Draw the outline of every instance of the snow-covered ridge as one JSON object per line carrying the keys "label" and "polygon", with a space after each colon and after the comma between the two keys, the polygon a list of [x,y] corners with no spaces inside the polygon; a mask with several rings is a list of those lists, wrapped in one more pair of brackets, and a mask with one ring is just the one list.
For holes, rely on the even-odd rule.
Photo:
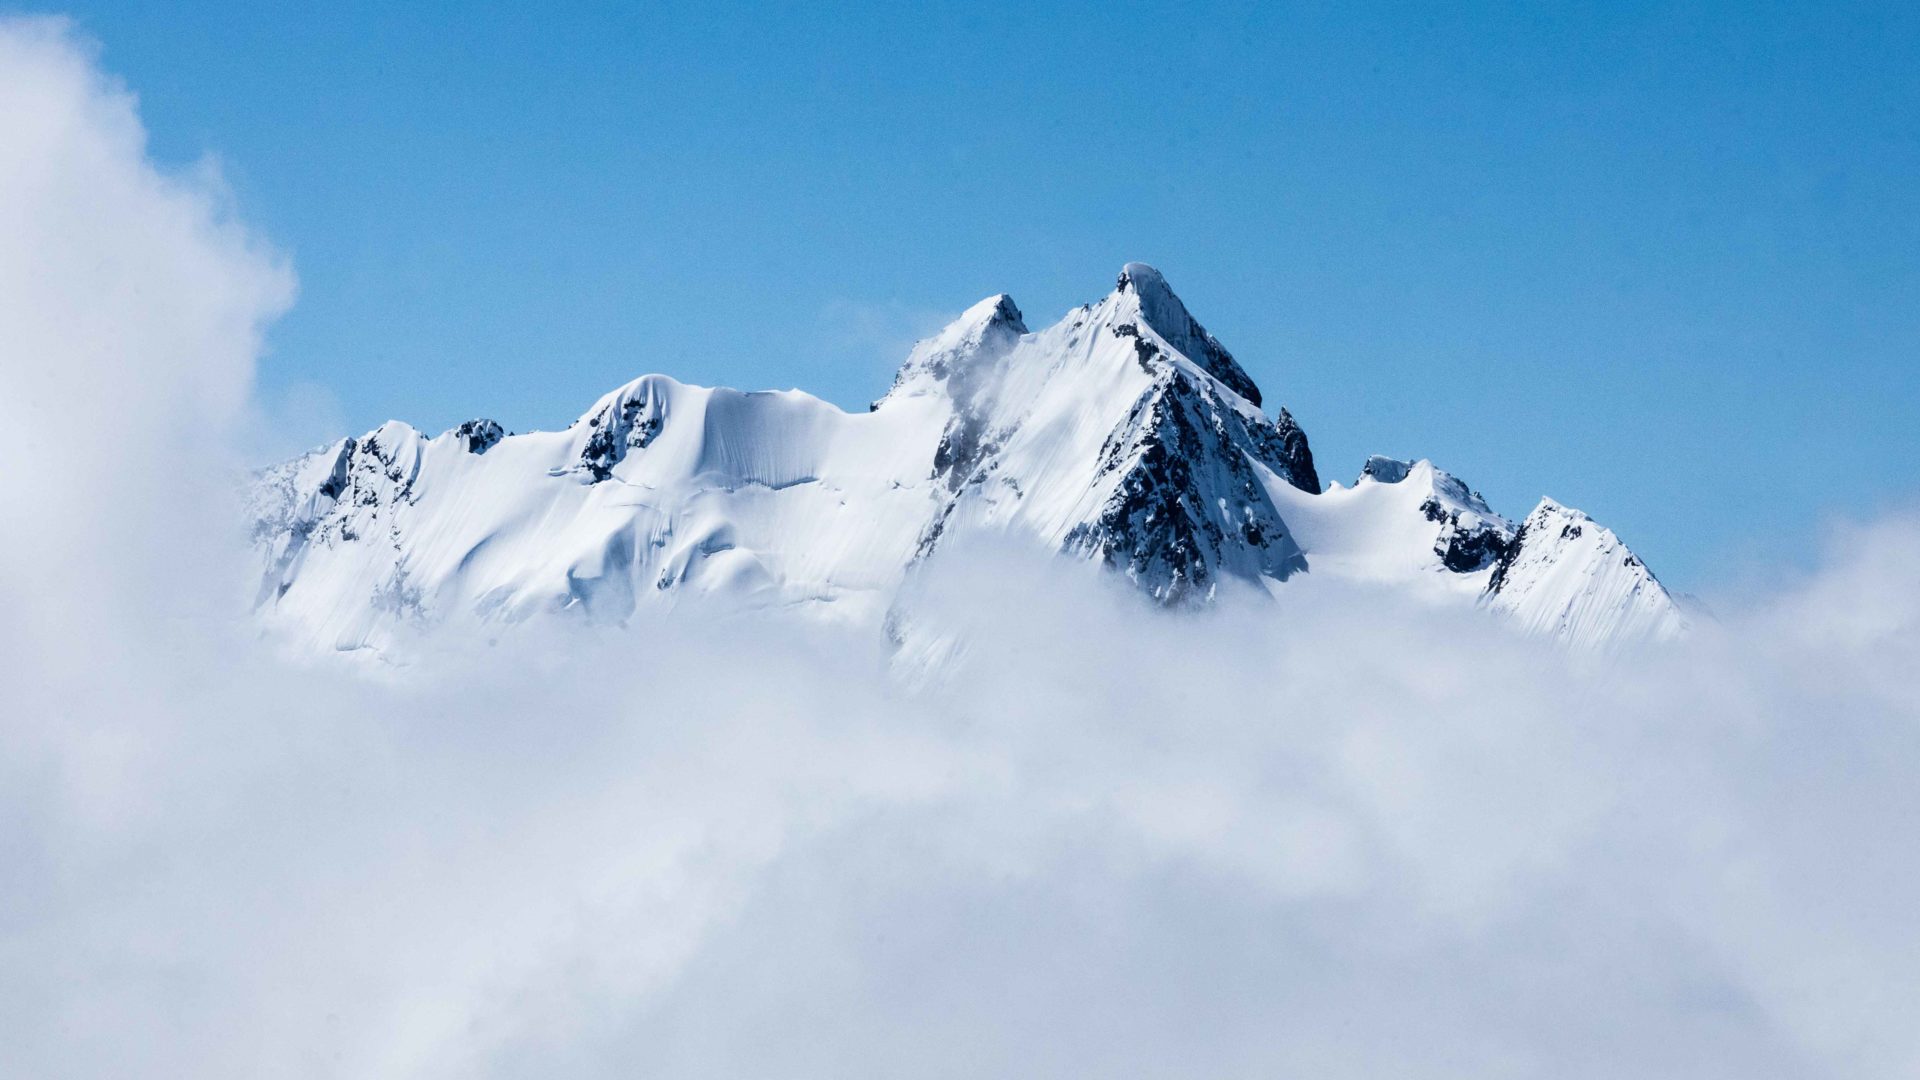
{"label": "snow-covered ridge", "polygon": [[1460,481],[1426,463],[1370,458],[1354,486],[1323,489],[1305,432],[1284,407],[1268,416],[1260,390],[1151,266],[1127,263],[1109,295],[1033,332],[1010,296],[988,297],[911,351],[885,397],[855,414],[798,391],[745,393],[645,375],[605,395],[564,431],[508,435],[492,420],[474,420],[433,438],[397,421],[260,472],[254,490],[262,617],[291,634],[330,648],[384,647],[399,627],[467,617],[513,620],[555,610],[612,622],[694,601],[792,609],[814,617],[879,622],[894,605],[906,575],[966,533],[987,532],[1109,567],[1164,603],[1201,601],[1232,580],[1284,595],[1283,583],[1301,573],[1386,583],[1441,602],[1475,604],[1581,646],[1676,634],[1684,624],[1672,597],[1612,533],[1548,501],[1516,527]]}
{"label": "snow-covered ridge", "polygon": [[1614,534],[1581,512],[1544,498],[1520,526],[1494,567],[1484,598],[1488,607],[1509,614],[1526,629],[1551,634],[1578,645],[1593,646],[1622,638],[1661,639],[1678,635],[1686,624],[1679,606],[1649,570]]}

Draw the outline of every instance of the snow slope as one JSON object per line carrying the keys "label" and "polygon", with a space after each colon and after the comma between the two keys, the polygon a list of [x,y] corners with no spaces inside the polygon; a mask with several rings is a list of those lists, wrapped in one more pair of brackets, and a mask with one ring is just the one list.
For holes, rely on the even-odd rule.
{"label": "snow slope", "polygon": [[1643,563],[1609,530],[1600,526],[1585,514],[1544,498],[1523,523],[1493,570],[1483,598],[1489,608],[1507,614],[1526,629],[1554,635],[1577,645],[1595,646],[1622,639],[1666,639],[1680,634],[1686,628],[1681,609]]}
{"label": "snow slope", "polygon": [[557,610],[613,623],[687,602],[784,608],[813,617],[877,622],[887,614],[907,573],[964,534],[986,532],[1107,566],[1165,604],[1202,601],[1229,579],[1274,591],[1295,574],[1342,577],[1402,588],[1439,603],[1475,604],[1582,647],[1678,634],[1685,624],[1671,596],[1612,533],[1547,500],[1518,527],[1431,463],[1371,458],[1354,486],[1323,490],[1305,433],[1285,409],[1266,415],[1260,390],[1150,266],[1129,263],[1109,295],[1034,333],[1008,295],[986,298],[911,352],[886,396],[865,413],[848,413],[800,391],[741,393],[647,375],[605,395],[564,431],[506,435],[494,421],[476,419],[433,438],[397,421],[260,472],[252,492],[262,571],[259,612],[281,632],[321,648],[386,648],[400,631],[458,617],[513,621]]}

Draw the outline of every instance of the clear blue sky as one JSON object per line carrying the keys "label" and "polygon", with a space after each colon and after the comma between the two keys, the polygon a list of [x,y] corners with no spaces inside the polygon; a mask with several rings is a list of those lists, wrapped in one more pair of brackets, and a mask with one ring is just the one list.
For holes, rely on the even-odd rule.
{"label": "clear blue sky", "polygon": [[1035,324],[1104,293],[1124,260],[1154,262],[1267,391],[1303,422],[1327,477],[1350,481],[1368,452],[1431,457],[1517,516],[1547,492],[1613,525],[1675,586],[1714,586],[1756,561],[1801,560],[1825,513],[1863,513],[1911,499],[1920,434],[1920,5],[1659,4],[1001,5],[221,5],[84,3],[70,10],[136,92],[163,160],[221,157],[245,217],[292,255],[302,289],[261,375],[269,401],[327,388],[346,431],[398,416],[431,431],[483,414],[519,429],[564,425],[603,391],[647,370],[747,388],[799,386],[853,408],[878,395],[910,340],[989,292],[1011,291]]}

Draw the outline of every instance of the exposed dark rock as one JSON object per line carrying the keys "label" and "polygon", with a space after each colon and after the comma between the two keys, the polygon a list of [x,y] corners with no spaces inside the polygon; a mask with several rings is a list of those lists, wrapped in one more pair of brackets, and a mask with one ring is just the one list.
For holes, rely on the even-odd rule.
{"label": "exposed dark rock", "polygon": [[1268,430],[1278,439],[1278,452],[1272,455],[1285,464],[1285,469],[1275,469],[1297,488],[1312,494],[1320,494],[1322,489],[1306,434],[1283,406],[1278,418]]}
{"label": "exposed dark rock", "polygon": [[643,384],[633,395],[623,397],[592,417],[588,424],[593,430],[582,450],[580,465],[596,483],[610,479],[613,468],[632,450],[645,449],[659,433],[665,423],[664,400],[653,393],[652,388]]}
{"label": "exposed dark rock", "polygon": [[1096,520],[1076,526],[1065,538],[1065,546],[1098,555],[1107,565],[1120,569],[1158,599],[1171,603],[1205,594],[1222,572],[1283,578],[1305,566],[1281,518],[1247,459],[1251,455],[1290,480],[1292,465],[1270,450],[1284,451],[1285,438],[1276,431],[1252,425],[1210,389],[1173,370],[1135,403],[1126,422],[1111,434],[1101,452],[1100,473],[1123,473]]}
{"label": "exposed dark rock", "polygon": [[1445,566],[1456,573],[1474,573],[1505,559],[1514,542],[1507,537],[1501,529],[1488,522],[1474,528],[1462,528],[1459,524],[1459,516],[1456,512],[1452,517],[1452,527],[1442,534],[1436,550]]}
{"label": "exposed dark rock", "polygon": [[504,432],[500,424],[490,419],[467,420],[454,429],[454,436],[470,454],[484,454],[504,437]]}
{"label": "exposed dark rock", "polygon": [[1413,463],[1377,455],[1369,457],[1362,470],[1361,478],[1370,478],[1379,483],[1394,484],[1402,482],[1407,476]]}
{"label": "exposed dark rock", "polygon": [[1485,591],[1486,595],[1497,595],[1504,588],[1510,571],[1518,556],[1525,547],[1529,539],[1529,529],[1527,523],[1523,522],[1513,535],[1506,548],[1495,560],[1494,569]]}
{"label": "exposed dark rock", "polygon": [[358,445],[356,439],[348,438],[343,441],[341,449],[333,464],[332,469],[327,478],[318,489],[320,495],[337,500],[345,490],[348,482],[348,472]]}

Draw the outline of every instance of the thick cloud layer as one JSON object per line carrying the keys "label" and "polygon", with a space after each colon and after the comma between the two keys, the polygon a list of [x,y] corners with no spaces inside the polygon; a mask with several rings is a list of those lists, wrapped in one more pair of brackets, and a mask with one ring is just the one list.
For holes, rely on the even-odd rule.
{"label": "thick cloud layer", "polygon": [[1026,553],[981,549],[917,585],[922,616],[964,642],[933,680],[899,679],[881,634],[716,616],[624,631],[528,626],[491,644],[451,632],[404,670],[282,659],[248,629],[228,485],[262,330],[290,297],[289,272],[232,222],[212,172],[162,173],[147,159],[133,103],[57,22],[0,24],[0,443],[0,724],[0,1074],[54,1077],[899,1076],[1907,1077],[1920,1070],[1920,876],[1910,842],[1920,799],[1920,519],[1900,517],[1836,532],[1825,570],[1741,603],[1678,649],[1584,663],[1481,621],[1304,580],[1289,586],[1282,620],[1248,602],[1176,617]]}

